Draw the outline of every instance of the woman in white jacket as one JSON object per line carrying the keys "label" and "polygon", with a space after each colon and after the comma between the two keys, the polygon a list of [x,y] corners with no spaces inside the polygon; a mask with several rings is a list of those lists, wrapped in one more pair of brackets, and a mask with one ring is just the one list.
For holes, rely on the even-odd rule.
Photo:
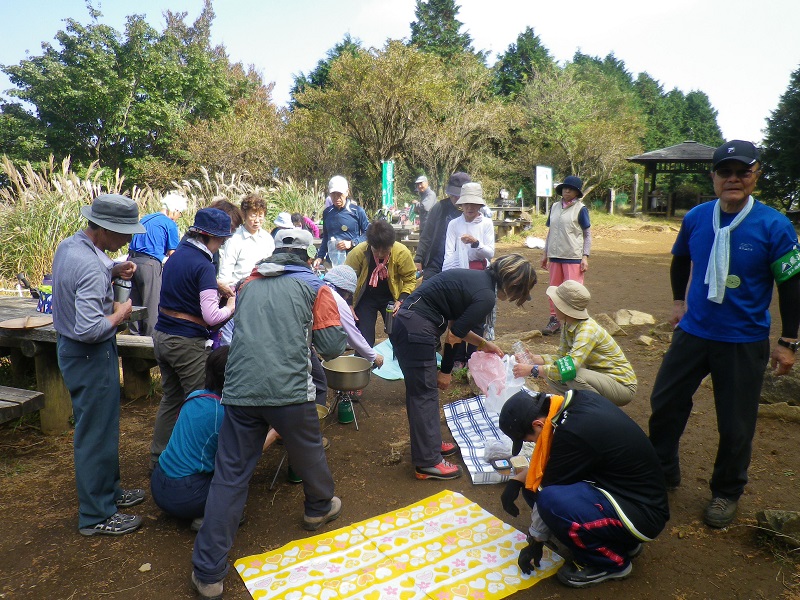
{"label": "woman in white jacket", "polygon": [[456,204],[462,207],[463,214],[459,217],[450,221],[447,229],[444,260],[442,271],[455,268],[485,269],[489,262],[494,256],[494,248],[495,242],[493,221],[481,214],[481,207],[485,205],[481,184],[477,182],[470,182],[462,186],[462,193]]}
{"label": "woman in white jacket", "polygon": [[[456,204],[462,207],[463,215],[450,221],[447,228],[444,260],[442,271],[459,268],[467,269],[484,270],[494,256],[495,246],[494,226],[492,220],[482,214],[481,210],[485,205],[481,183],[471,182],[463,185],[461,189],[461,195]],[[454,368],[463,368],[475,348],[464,343],[456,349]],[[496,311],[493,310],[487,320],[486,326],[474,330],[476,334],[483,335],[487,325],[490,340],[494,339],[493,330]]]}

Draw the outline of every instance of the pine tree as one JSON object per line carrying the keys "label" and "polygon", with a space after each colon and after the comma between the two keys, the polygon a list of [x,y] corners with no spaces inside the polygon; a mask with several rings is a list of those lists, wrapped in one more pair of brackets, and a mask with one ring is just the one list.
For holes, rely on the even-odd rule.
{"label": "pine tree", "polygon": [[454,55],[464,52],[474,52],[471,36],[466,32],[460,32],[463,23],[456,19],[460,8],[453,0],[417,0],[415,15],[417,20],[411,23],[411,43],[424,51],[436,54],[446,60],[451,59]]}

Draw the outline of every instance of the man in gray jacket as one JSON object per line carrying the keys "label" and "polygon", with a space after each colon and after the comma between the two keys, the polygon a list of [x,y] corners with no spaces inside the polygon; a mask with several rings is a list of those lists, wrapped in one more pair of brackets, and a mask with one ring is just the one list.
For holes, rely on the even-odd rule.
{"label": "man in gray jacket", "polygon": [[227,559],[246,501],[249,484],[270,425],[281,435],[294,472],[302,479],[305,493],[303,528],[312,531],[337,518],[341,511],[341,500],[334,495],[334,482],[326,461],[315,400],[315,388],[312,382],[310,340],[318,354],[326,360],[339,356],[346,349],[346,339],[333,293],[311,270],[306,261],[317,253],[310,233],[299,228],[278,231],[274,255],[257,264],[253,272],[238,289],[235,329],[226,368],[222,402],[226,409],[220,432],[216,461],[203,522],[194,545],[192,583],[202,599],[220,598],[228,568]]}
{"label": "man in gray jacket", "polygon": [[58,364],[71,397],[75,424],[73,444],[76,482],[79,504],[79,532],[83,535],[120,535],[132,532],[141,526],[141,517],[119,513],[118,509],[134,506],[144,500],[144,491],[140,489],[124,490],[120,487],[119,448],[120,388],[119,365],[115,334],[118,326],[130,317],[133,302],[113,302],[112,279],[120,277],[129,281],[137,268],[132,261],[115,264],[105,253],[116,252],[131,240],[133,233],[143,233],[146,229],[139,223],[138,208],[134,200],[118,195],[109,194],[96,197],[91,206],[81,206],[81,213],[88,221],[88,226],[60,243],[53,261],[53,316],[57,339]]}

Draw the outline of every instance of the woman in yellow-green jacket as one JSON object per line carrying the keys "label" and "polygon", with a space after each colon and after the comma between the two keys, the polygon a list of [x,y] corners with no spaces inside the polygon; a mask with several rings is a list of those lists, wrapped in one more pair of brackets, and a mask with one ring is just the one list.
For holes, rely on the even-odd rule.
{"label": "woman in yellow-green jacket", "polygon": [[387,316],[387,304],[394,302],[394,313],[398,310],[403,301],[416,288],[416,268],[411,253],[405,245],[395,241],[395,231],[387,220],[377,219],[370,224],[366,233],[366,241],[359,244],[347,254],[346,264],[352,267],[357,275],[357,285],[353,300],[353,304],[359,330],[370,345],[374,346],[375,342],[377,314],[381,313],[385,324]]}

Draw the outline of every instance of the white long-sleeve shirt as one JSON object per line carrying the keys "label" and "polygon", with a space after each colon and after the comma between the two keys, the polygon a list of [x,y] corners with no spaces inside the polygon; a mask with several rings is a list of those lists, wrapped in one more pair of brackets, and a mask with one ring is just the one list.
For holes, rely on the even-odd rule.
{"label": "white long-sleeve shirt", "polygon": [[[494,257],[495,247],[494,227],[492,220],[480,215],[471,222],[467,222],[463,215],[450,221],[447,228],[445,252],[442,271],[457,268],[469,268],[469,261],[488,260]],[[478,240],[478,247],[474,248],[469,244],[464,244],[460,239],[463,234],[469,234]]]}
{"label": "white long-sleeve shirt", "polygon": [[218,280],[227,284],[234,284],[245,277],[249,276],[257,261],[271,256],[275,248],[274,240],[268,231],[260,229],[254,234],[249,233],[244,225],[240,225],[235,232],[220,249],[219,253],[220,257]]}

